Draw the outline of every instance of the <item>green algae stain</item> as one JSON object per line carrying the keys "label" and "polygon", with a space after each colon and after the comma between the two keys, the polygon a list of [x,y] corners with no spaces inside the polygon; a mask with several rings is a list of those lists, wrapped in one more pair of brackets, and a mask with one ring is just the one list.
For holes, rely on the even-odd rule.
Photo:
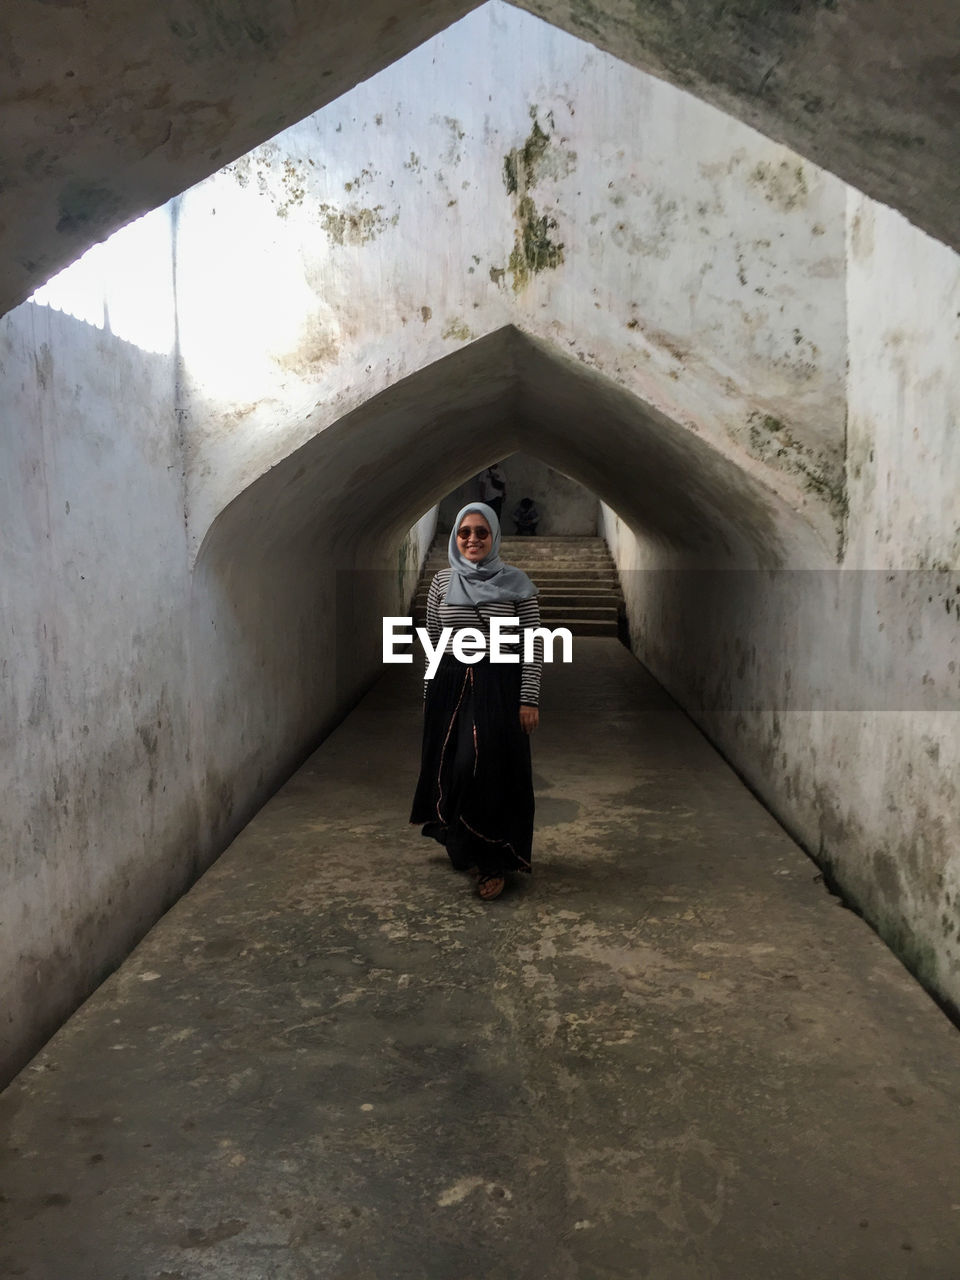
{"label": "green algae stain", "polygon": [[504,157],[504,183],[508,194],[515,194],[518,189],[518,174],[516,152],[516,148]]}
{"label": "green algae stain", "polygon": [[793,164],[785,160],[776,165],[765,162],[758,163],[749,175],[749,183],[760,190],[766,201],[785,213],[805,205],[809,196],[809,190],[804,169],[802,164]]}
{"label": "green algae stain", "polygon": [[455,318],[448,321],[442,332],[441,338],[462,341],[469,341],[475,336],[472,330],[460,318]]}
{"label": "green algae stain", "polygon": [[378,205],[372,208],[358,207],[341,209],[325,204],[319,206],[321,215],[320,224],[334,245],[362,245],[376,238],[387,225],[387,221],[383,215],[383,205]]}
{"label": "green algae stain", "polygon": [[[560,178],[568,175],[576,167],[577,153],[553,142],[551,136],[543,130],[537,117],[537,107],[530,107],[532,123],[530,134],[521,146],[514,148],[503,157],[503,181],[508,194],[522,197],[544,177]],[[548,115],[548,122],[553,118]]]}
{"label": "green algae stain", "polygon": [[508,268],[513,276],[513,288],[516,293],[524,288],[532,275],[546,269],[554,269],[564,262],[564,245],[553,240],[550,233],[557,229],[557,220],[547,215],[539,215],[533,200],[528,196],[524,196],[519,203],[517,214],[519,225],[515,233],[515,244],[508,261]]}
{"label": "green algae stain", "polygon": [[530,134],[521,147],[512,149],[504,158],[504,181],[508,194],[516,194],[535,184],[539,175],[538,170],[549,145],[549,138],[540,126],[538,120],[534,118]]}
{"label": "green algae stain", "polygon": [[[515,198],[516,230],[507,268],[511,272],[513,291],[520,292],[534,275],[544,270],[557,268],[564,260],[564,245],[553,236],[558,227],[557,219],[547,214],[541,214],[529,193],[541,181],[548,178],[557,181],[572,172],[576,164],[576,152],[564,148],[539,122],[537,106],[530,106],[531,130],[524,142],[507,153],[503,162],[503,180],[507,195]],[[499,286],[505,273],[501,268],[490,268],[490,281]],[[548,112],[546,119],[548,129],[554,129],[553,115]]]}
{"label": "green algae stain", "polygon": [[275,197],[277,215],[282,218],[286,218],[291,209],[302,204],[306,194],[305,166],[299,166],[288,157],[283,163],[281,183],[283,191],[283,197]]}
{"label": "green algae stain", "polygon": [[793,476],[805,491],[826,503],[836,523],[842,532],[848,513],[848,497],[844,472],[827,455],[804,444],[795,437],[785,422],[773,415],[753,411],[748,418],[748,436],[750,451],[755,458],[778,471]]}

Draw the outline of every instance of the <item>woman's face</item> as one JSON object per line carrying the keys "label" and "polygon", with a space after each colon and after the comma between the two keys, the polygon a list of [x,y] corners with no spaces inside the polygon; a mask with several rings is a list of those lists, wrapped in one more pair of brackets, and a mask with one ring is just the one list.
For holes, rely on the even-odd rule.
{"label": "woman's face", "polygon": [[491,552],[492,536],[489,524],[482,514],[475,512],[468,512],[462,519],[457,532],[458,547],[464,558],[473,563],[479,563]]}

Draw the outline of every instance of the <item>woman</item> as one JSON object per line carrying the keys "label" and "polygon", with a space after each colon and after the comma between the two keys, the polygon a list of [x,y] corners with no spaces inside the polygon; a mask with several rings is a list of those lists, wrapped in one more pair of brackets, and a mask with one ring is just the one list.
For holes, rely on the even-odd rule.
{"label": "woman", "polygon": [[[410,821],[423,824],[423,834],[444,844],[456,869],[477,871],[479,895],[487,901],[500,897],[508,871],[530,872],[534,808],[529,736],[537,726],[543,643],[537,638],[531,663],[491,663],[487,657],[465,665],[447,648],[433,679],[427,682],[421,770]],[[524,631],[540,624],[537,589],[524,572],[499,560],[500,530],[498,518],[489,505],[474,502],[461,509],[449,538],[449,568],[436,573],[428,592],[427,629],[435,647],[443,627],[479,629],[489,641],[489,620],[495,616],[518,616],[520,640],[516,651],[522,659]]]}

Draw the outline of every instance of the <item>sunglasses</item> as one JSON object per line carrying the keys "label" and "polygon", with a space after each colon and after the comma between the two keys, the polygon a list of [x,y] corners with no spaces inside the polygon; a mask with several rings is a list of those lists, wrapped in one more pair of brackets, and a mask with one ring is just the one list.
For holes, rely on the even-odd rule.
{"label": "sunglasses", "polygon": [[482,541],[490,537],[490,532],[487,528],[478,526],[473,528],[466,526],[462,526],[457,532],[458,539],[467,540],[473,535],[477,539]]}

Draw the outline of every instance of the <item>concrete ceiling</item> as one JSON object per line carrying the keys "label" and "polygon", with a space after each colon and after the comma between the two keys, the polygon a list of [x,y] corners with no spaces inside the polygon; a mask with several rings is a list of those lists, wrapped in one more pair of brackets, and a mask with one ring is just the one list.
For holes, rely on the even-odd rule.
{"label": "concrete ceiling", "polygon": [[409,376],[321,432],[249,486],[215,519],[197,555],[197,572],[242,579],[247,560],[332,559],[341,567],[379,568],[391,563],[397,541],[425,510],[484,466],[518,449],[533,454],[593,490],[635,529],[701,566],[778,567],[795,563],[829,565],[830,555],[804,518],[779,496],[703,440],[572,358],[508,325]]}
{"label": "concrete ceiling", "polygon": [[[0,14],[3,85],[0,121],[0,314],[86,248],[138,214],[162,202],[334,98],[476,7],[470,0],[430,0],[399,6],[392,0],[335,0],[319,6],[290,0],[169,0],[161,6],[122,0],[21,0]],[[582,0],[528,0],[523,7],[616,55],[696,93],[814,160],[955,247],[960,243],[960,13],[954,0],[766,0]]]}

